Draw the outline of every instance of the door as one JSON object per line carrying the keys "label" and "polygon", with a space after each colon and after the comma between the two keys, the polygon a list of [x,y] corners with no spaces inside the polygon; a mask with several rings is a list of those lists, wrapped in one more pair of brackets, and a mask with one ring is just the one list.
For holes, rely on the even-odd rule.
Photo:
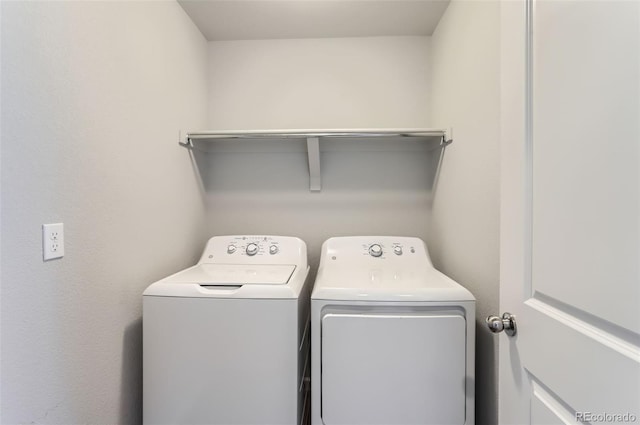
{"label": "door", "polygon": [[499,415],[501,424],[640,423],[640,306],[639,251],[640,41],[640,2],[634,1],[531,1],[501,3],[502,112],[501,157],[501,309],[516,315],[517,335],[500,334],[500,392]]}

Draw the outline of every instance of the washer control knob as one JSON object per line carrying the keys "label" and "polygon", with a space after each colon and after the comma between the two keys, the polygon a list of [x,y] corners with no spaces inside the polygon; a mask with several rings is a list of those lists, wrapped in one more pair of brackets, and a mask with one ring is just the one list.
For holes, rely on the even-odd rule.
{"label": "washer control knob", "polygon": [[227,252],[228,254],[232,254],[236,252],[237,249],[235,245],[231,244],[227,247]]}
{"label": "washer control knob", "polygon": [[397,255],[402,255],[403,253],[402,247],[400,246],[395,246],[394,249],[394,253]]}
{"label": "washer control knob", "polygon": [[259,248],[257,244],[255,243],[249,243],[246,248],[246,254],[249,256],[253,256],[257,254]]}
{"label": "washer control knob", "polygon": [[370,255],[374,257],[379,257],[381,256],[383,252],[381,246],[378,244],[374,244],[370,246],[369,251]]}
{"label": "washer control knob", "polygon": [[269,248],[269,253],[272,255],[277,254],[279,250],[278,246],[274,245],[271,245]]}

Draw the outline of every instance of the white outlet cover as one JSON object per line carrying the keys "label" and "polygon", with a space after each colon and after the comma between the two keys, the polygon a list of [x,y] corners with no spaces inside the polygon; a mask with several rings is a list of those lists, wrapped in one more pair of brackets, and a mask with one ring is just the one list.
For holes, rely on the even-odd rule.
{"label": "white outlet cover", "polygon": [[52,224],[43,224],[42,229],[43,259],[45,261],[60,258],[64,256],[64,223],[54,223]]}

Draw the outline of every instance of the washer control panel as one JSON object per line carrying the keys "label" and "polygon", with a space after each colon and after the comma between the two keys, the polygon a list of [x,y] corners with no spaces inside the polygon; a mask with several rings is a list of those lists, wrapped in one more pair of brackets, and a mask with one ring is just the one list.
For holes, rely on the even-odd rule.
{"label": "washer control panel", "polygon": [[306,265],[306,246],[303,241],[295,237],[251,235],[239,235],[235,236],[217,236],[210,239],[199,263],[219,263],[236,264],[240,263],[263,264],[298,264],[303,256]]}
{"label": "washer control panel", "polygon": [[280,242],[277,237],[267,236],[258,237],[248,236],[239,236],[241,237],[236,237],[229,241],[225,252],[229,255],[244,255],[252,257],[258,255],[277,255],[280,251]]}

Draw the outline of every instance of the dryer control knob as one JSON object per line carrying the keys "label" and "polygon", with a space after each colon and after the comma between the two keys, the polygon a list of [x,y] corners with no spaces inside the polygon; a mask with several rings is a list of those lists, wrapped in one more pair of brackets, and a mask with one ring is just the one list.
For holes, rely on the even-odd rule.
{"label": "dryer control knob", "polygon": [[236,248],[237,249],[235,245],[229,245],[227,248],[227,252],[228,254],[232,254],[236,252]]}
{"label": "dryer control knob", "polygon": [[269,248],[269,253],[272,255],[277,254],[279,250],[278,246],[274,245],[271,245]]}
{"label": "dryer control knob", "polygon": [[251,243],[247,245],[246,250],[246,254],[250,256],[253,256],[257,254],[258,250],[259,249],[257,244],[255,243]]}
{"label": "dryer control knob", "polygon": [[402,247],[400,246],[395,246],[394,249],[394,253],[397,255],[402,255],[403,253]]}
{"label": "dryer control knob", "polygon": [[374,257],[379,257],[381,256],[383,252],[381,246],[378,244],[374,244],[370,246],[369,251],[370,255]]}

